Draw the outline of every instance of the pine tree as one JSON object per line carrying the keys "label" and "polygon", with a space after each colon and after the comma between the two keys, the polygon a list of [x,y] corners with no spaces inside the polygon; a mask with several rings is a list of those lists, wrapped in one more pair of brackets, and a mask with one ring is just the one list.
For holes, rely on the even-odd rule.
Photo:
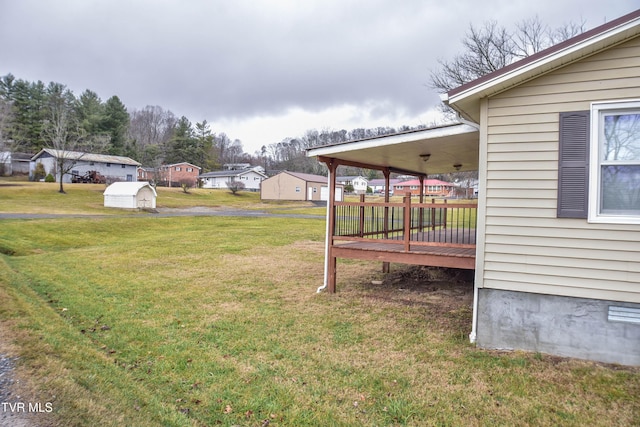
{"label": "pine tree", "polygon": [[104,108],[104,116],[100,128],[100,130],[109,136],[109,141],[108,154],[123,156],[127,154],[128,149],[126,142],[127,129],[129,124],[129,115],[124,105],[117,96],[113,96],[106,101]]}

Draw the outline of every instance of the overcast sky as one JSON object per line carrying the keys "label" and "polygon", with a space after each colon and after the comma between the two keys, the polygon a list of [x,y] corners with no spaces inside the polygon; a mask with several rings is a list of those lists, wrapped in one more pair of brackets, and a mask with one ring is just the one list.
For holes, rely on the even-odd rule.
{"label": "overcast sky", "polygon": [[429,72],[437,68],[437,59],[449,59],[462,50],[461,41],[470,24],[478,26],[491,19],[506,27],[535,16],[551,27],[585,20],[587,30],[632,11],[639,6],[629,0],[586,1],[579,0],[283,0],[0,0],[0,77],[9,73],[22,80],[64,83],[78,96],[86,89],[94,90],[104,101],[116,94],[130,111],[154,104],[179,116],[185,116],[194,124],[206,119],[215,133],[225,132],[230,138],[242,140],[245,151],[251,153],[266,145],[304,134],[307,129],[345,129],[426,124],[433,123],[433,109],[439,103],[437,93],[428,87]]}

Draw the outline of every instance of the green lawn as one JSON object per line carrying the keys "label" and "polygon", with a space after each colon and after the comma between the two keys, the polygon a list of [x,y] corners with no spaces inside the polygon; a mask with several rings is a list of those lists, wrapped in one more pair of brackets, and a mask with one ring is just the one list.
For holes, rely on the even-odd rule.
{"label": "green lawn", "polygon": [[[144,214],[130,216],[0,221],[0,332],[11,337],[11,349],[19,356],[18,373],[29,380],[22,396],[30,401],[52,402],[54,413],[38,415],[50,426],[225,426],[493,425],[640,425],[640,370],[519,352],[503,353],[480,350],[469,344],[470,307],[463,303],[447,306],[427,289],[407,288],[400,282],[371,287],[371,279],[380,279],[379,264],[341,260],[337,295],[315,293],[323,278],[323,219],[204,217],[160,218]],[[101,212],[95,188],[70,188],[66,198],[43,201],[51,209]],[[9,212],[3,202],[9,199],[27,209],[31,202],[23,202],[7,187],[0,186],[0,211]],[[183,195],[176,193],[172,206],[188,206],[183,200],[192,196],[198,206],[219,193]],[[71,205],[72,197],[82,201],[80,207]],[[54,200],[66,200],[59,207]]]}

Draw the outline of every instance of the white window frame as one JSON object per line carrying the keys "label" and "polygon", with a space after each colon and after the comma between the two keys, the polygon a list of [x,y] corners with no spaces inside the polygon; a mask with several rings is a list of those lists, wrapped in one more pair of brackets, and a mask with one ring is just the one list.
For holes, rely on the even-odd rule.
{"label": "white window frame", "polygon": [[[604,133],[603,119],[604,115],[619,112],[640,113],[640,99],[622,100],[602,102],[595,102],[591,104],[591,117],[589,167],[589,195],[588,218],[588,223],[632,224],[640,224],[640,214],[636,215],[616,215],[600,213],[601,199],[601,191],[600,187],[601,177],[601,142],[604,138],[603,131]],[[636,165],[640,165],[640,161],[631,161],[624,164]]]}

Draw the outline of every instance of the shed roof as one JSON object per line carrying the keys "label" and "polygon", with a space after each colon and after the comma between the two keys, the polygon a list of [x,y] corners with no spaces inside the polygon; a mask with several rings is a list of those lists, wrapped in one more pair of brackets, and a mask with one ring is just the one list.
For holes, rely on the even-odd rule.
{"label": "shed roof", "polygon": [[304,181],[310,182],[314,182],[327,184],[328,182],[328,178],[327,176],[323,176],[296,172],[285,171],[281,173],[285,173],[291,175],[300,179]]}
{"label": "shed roof", "polygon": [[48,148],[44,148],[31,158],[32,162],[36,160],[46,153],[56,158],[62,158],[72,160],[105,163],[120,164],[140,166],[140,163],[128,157],[102,154],[98,154],[63,150],[59,150]]}
{"label": "shed roof", "polygon": [[155,197],[157,195],[156,191],[147,181],[140,181],[138,182],[116,182],[108,186],[104,191],[103,195],[107,196],[124,195],[129,195],[133,196],[137,194],[143,187],[149,187],[153,192]]}

